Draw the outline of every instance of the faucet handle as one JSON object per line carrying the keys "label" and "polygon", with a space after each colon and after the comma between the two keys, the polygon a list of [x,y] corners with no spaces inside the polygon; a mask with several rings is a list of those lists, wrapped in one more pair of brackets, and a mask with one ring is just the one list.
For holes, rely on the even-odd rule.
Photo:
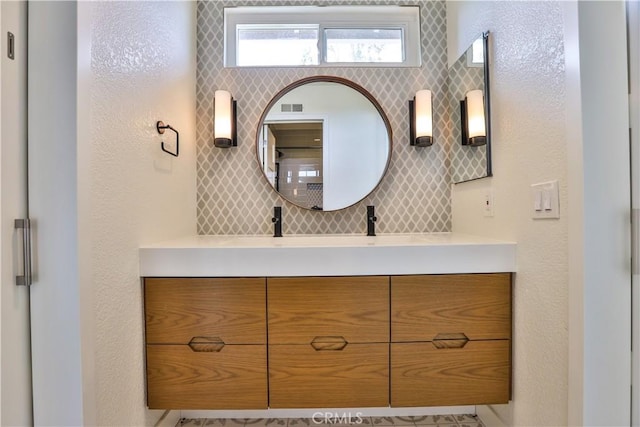
{"label": "faucet handle", "polygon": [[367,205],[367,236],[375,236],[375,222],[377,221],[377,217],[375,215],[375,206],[371,205]]}
{"label": "faucet handle", "polygon": [[367,208],[367,219],[370,221],[377,221],[377,217],[375,215],[375,206],[371,205],[368,205]]}
{"label": "faucet handle", "polygon": [[274,209],[274,215],[272,218],[272,222],[274,225],[274,237],[282,237],[282,207],[280,206],[275,206]]}

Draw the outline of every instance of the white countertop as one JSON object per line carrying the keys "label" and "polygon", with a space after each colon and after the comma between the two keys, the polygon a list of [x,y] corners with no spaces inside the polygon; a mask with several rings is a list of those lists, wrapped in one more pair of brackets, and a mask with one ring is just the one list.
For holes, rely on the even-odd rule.
{"label": "white countertop", "polygon": [[294,235],[277,238],[266,236],[205,235],[191,236],[140,247],[140,277],[244,277],[291,276],[389,275],[509,272],[516,271],[516,243],[456,233],[428,233],[423,234],[383,234],[372,237],[361,235]]}

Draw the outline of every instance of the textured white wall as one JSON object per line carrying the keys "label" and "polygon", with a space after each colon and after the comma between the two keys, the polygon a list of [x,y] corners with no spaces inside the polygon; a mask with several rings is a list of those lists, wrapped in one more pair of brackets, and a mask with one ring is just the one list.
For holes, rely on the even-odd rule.
{"label": "textured white wall", "polygon": [[[525,425],[534,426],[567,425],[567,319],[568,315],[567,284],[568,231],[566,178],[565,91],[562,12],[558,2],[451,2],[447,3],[448,48],[450,65],[482,31],[490,30],[492,134],[494,177],[452,186],[452,228],[454,232],[463,232],[518,241],[518,272],[514,283],[513,386],[513,400],[510,405],[493,407],[505,424],[511,426]],[[559,179],[561,219],[537,221],[531,219],[529,193],[530,184]],[[483,217],[484,192],[492,187],[495,195],[495,217]]]}
{"label": "textured white wall", "polygon": [[[154,425],[160,412],[145,410],[142,295],[138,267],[138,247],[146,243],[196,233],[195,122],[195,54],[196,2],[79,2],[79,20],[89,20],[90,42],[81,47],[80,57],[90,51],[90,69],[79,77],[79,91],[90,112],[87,140],[81,141],[79,150],[80,222],[81,234],[86,236],[83,268],[84,286],[90,287],[93,295],[93,310],[84,312],[95,325],[93,351],[96,423],[100,425]],[[173,141],[173,134],[158,135],[154,126],[159,119],[180,130],[180,157],[174,158],[160,151],[160,140]],[[79,27],[87,27],[87,22],[79,22]]]}

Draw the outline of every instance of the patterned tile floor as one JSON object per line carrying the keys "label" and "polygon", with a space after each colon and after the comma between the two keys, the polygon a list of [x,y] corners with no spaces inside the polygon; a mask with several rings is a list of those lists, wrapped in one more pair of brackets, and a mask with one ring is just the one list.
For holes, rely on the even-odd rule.
{"label": "patterned tile floor", "polygon": [[424,426],[441,427],[484,427],[484,425],[476,415],[441,415],[394,417],[352,417],[350,423],[345,419],[341,419],[307,418],[231,419],[215,419],[211,418],[203,419],[188,419],[182,418],[175,427],[317,427],[358,427],[359,425],[367,427],[420,427]]}

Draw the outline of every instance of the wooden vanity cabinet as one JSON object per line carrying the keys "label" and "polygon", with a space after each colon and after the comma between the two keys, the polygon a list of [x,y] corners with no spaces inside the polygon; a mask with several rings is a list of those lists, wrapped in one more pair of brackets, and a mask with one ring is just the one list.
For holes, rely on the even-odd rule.
{"label": "wooden vanity cabinet", "polygon": [[506,403],[510,399],[511,379],[511,273],[397,276],[234,278],[148,278],[144,280],[148,407],[154,409],[234,409],[444,406]]}
{"label": "wooden vanity cabinet", "polygon": [[147,402],[150,409],[248,409],[267,408],[266,295],[266,280],[262,278],[146,278],[144,282],[147,382]]}
{"label": "wooden vanity cabinet", "polygon": [[507,403],[510,398],[511,380],[511,274],[474,274],[398,276],[391,277],[391,377],[390,398],[391,406],[438,406]]}
{"label": "wooden vanity cabinet", "polygon": [[269,394],[270,407],[277,408],[331,407],[362,407],[389,406],[389,277],[368,276],[364,277],[316,277],[268,278]]}

